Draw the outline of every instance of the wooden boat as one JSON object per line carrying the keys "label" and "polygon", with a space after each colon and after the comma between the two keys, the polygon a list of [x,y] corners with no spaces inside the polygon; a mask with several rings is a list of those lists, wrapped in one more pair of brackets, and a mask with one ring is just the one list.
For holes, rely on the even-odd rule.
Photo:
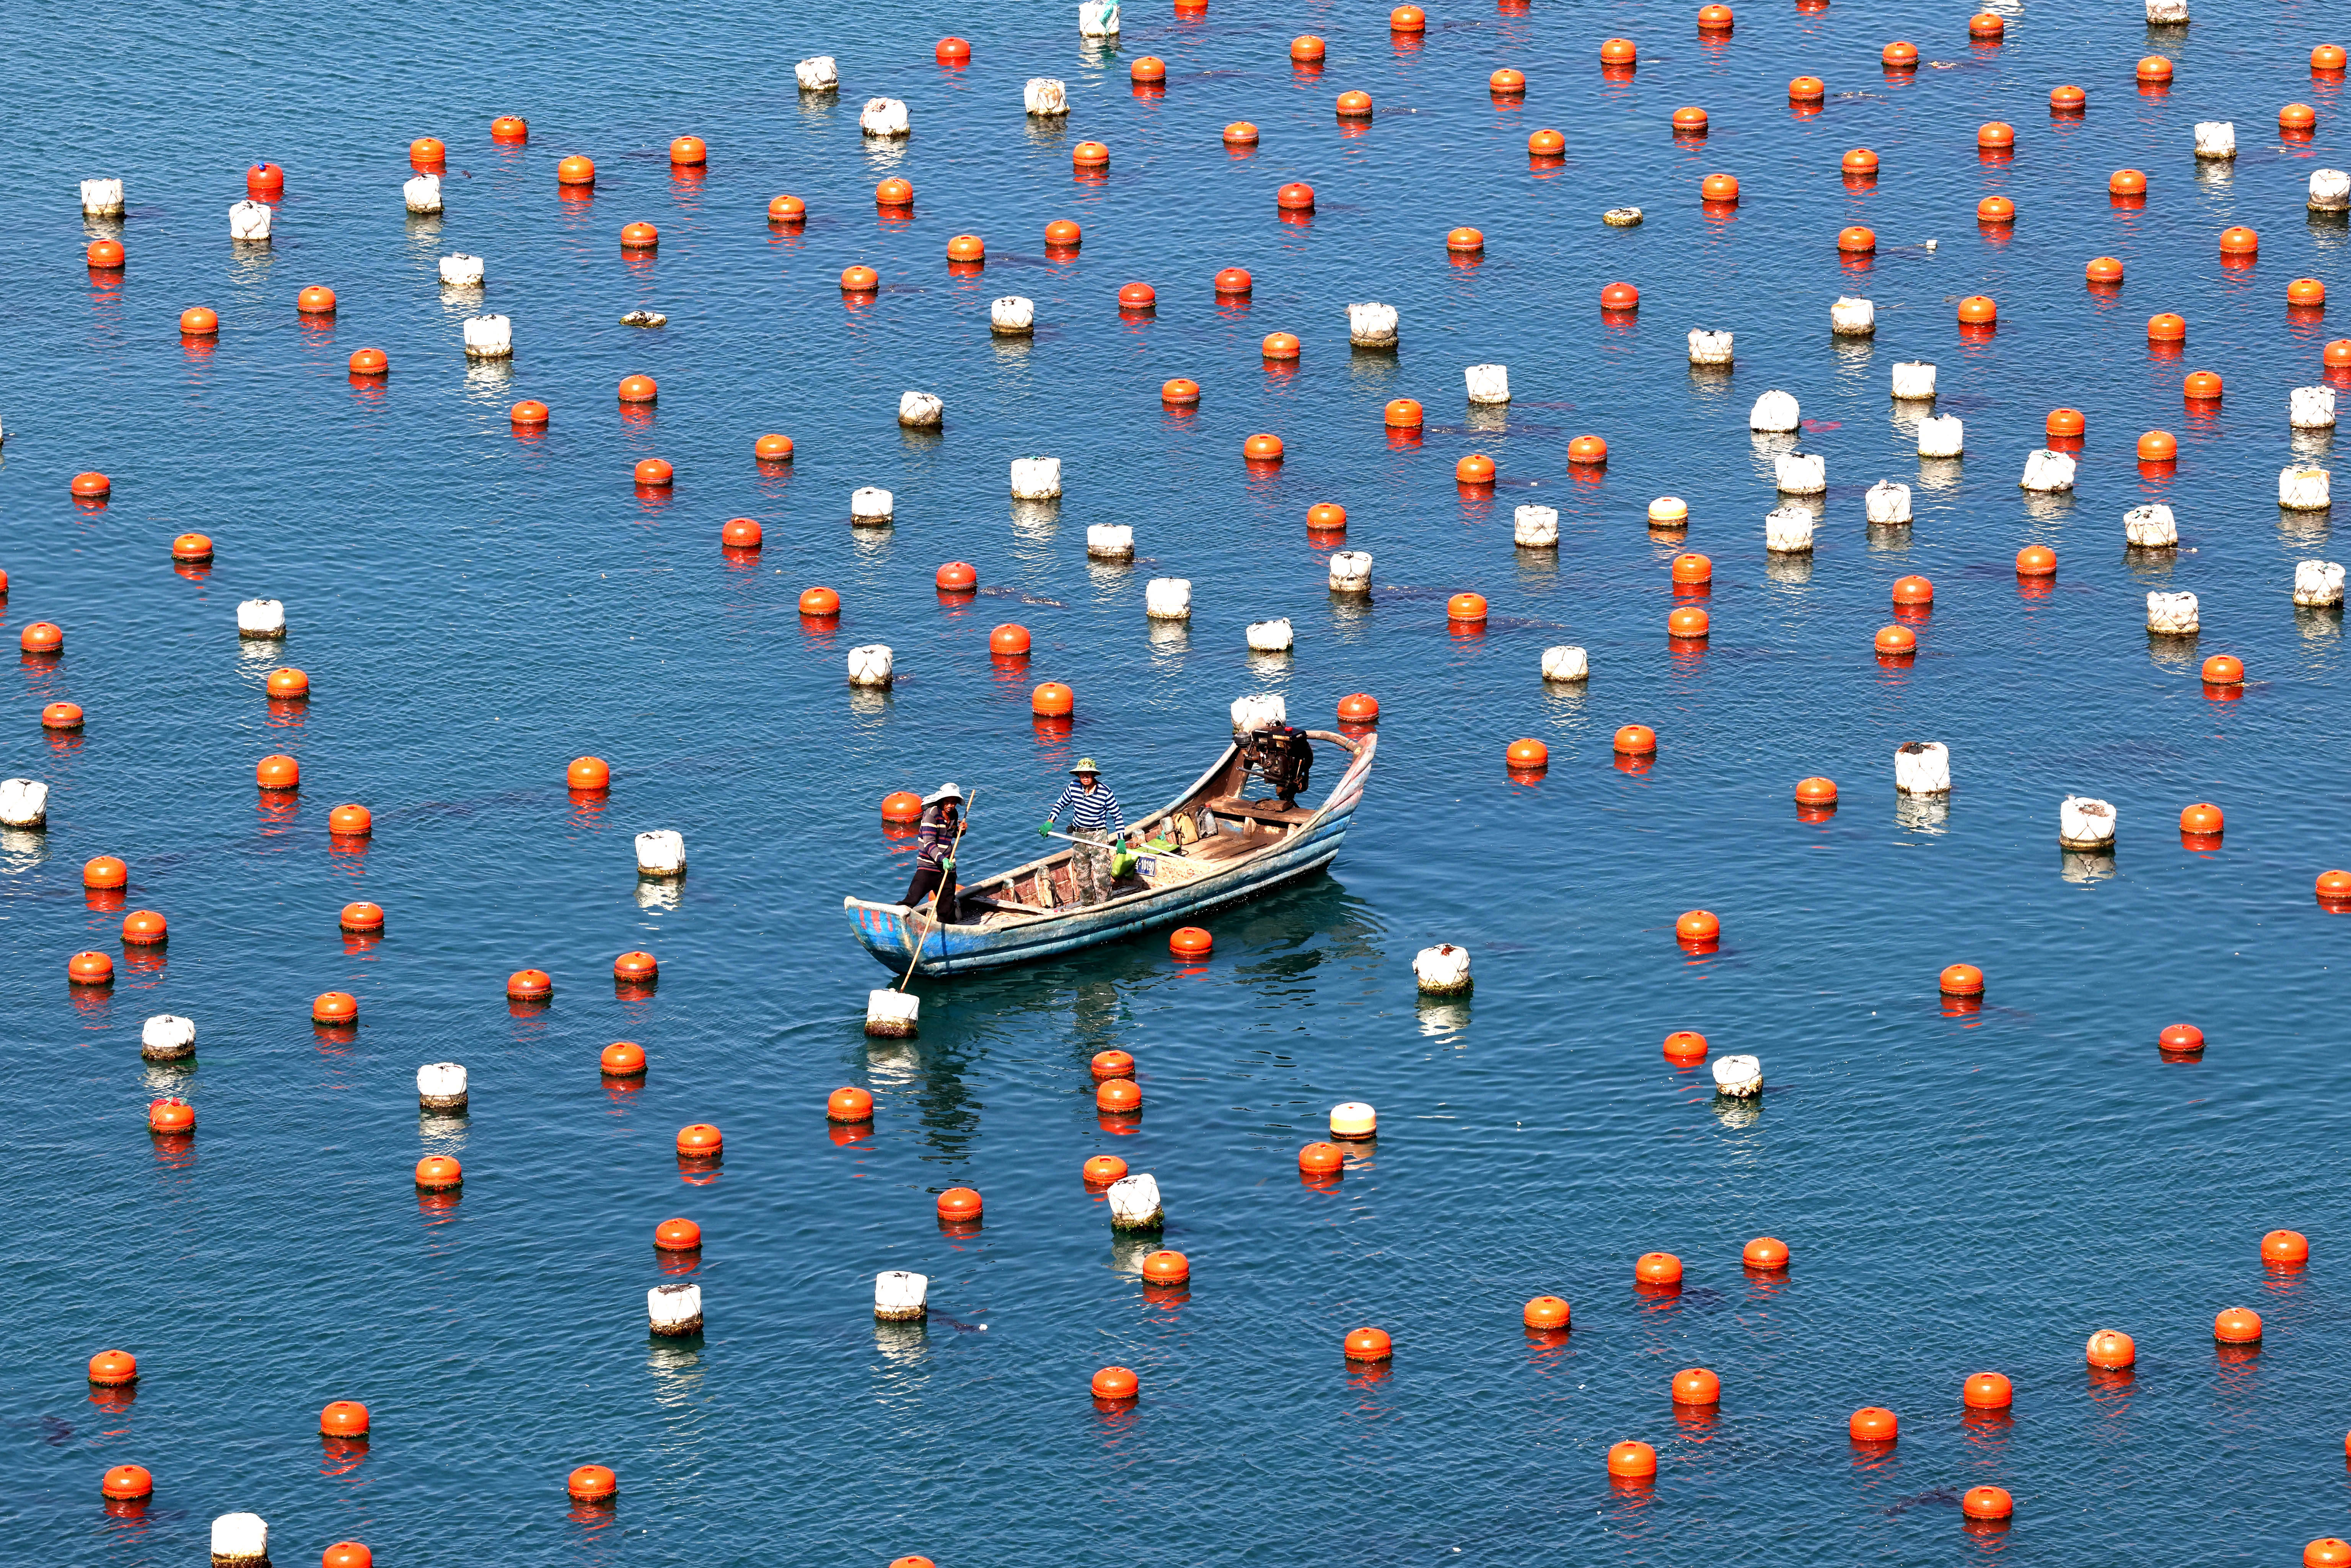
{"label": "wooden boat", "polygon": [[966,974],[1046,958],[1194,919],[1319,872],[1335,859],[1371,768],[1377,739],[1368,732],[1359,740],[1325,731],[1306,731],[1309,740],[1341,748],[1351,759],[1319,807],[1246,798],[1249,761],[1237,741],[1176,801],[1135,821],[1142,837],[1174,844],[1170,852],[1143,852],[1132,873],[1113,884],[1113,896],[1093,906],[1078,905],[1069,848],[960,887],[960,923],[940,924],[903,905],[847,897],[843,903],[861,943],[880,963],[903,975],[912,960],[918,974],[935,977]]}

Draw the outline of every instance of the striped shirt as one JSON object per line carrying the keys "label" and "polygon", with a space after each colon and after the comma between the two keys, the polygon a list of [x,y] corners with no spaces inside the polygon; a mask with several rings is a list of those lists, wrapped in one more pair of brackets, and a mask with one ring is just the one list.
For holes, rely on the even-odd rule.
{"label": "striped shirt", "polygon": [[1073,779],[1049,814],[1048,822],[1057,821],[1065,811],[1070,812],[1072,831],[1123,831],[1125,826],[1121,808],[1108,787],[1098,780],[1091,791],[1085,789]]}
{"label": "striped shirt", "polygon": [[951,821],[946,817],[945,801],[924,810],[918,837],[917,864],[935,870],[943,868],[946,861],[954,855],[956,841],[962,820],[959,811]]}

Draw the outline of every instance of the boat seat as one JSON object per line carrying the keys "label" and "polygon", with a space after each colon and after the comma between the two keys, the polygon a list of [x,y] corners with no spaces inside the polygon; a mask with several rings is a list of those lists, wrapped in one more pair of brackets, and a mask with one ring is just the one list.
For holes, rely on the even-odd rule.
{"label": "boat seat", "polygon": [[1228,796],[1208,799],[1204,804],[1217,815],[1282,825],[1301,824],[1311,821],[1316,813],[1313,810],[1305,808],[1284,809],[1275,800],[1251,800],[1242,797]]}

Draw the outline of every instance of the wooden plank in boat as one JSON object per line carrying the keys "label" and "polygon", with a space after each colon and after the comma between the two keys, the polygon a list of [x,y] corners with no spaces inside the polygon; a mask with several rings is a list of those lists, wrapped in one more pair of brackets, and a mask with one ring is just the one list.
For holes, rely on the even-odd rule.
{"label": "wooden plank in boat", "polygon": [[1307,809],[1282,809],[1279,805],[1254,801],[1239,797],[1217,797],[1204,803],[1216,814],[1285,825],[1308,822],[1315,816],[1314,811]]}
{"label": "wooden plank in boat", "polygon": [[1179,855],[1145,853],[1137,858],[1135,871],[1144,882],[1155,888],[1186,884],[1207,873],[1213,868],[1208,864]]}

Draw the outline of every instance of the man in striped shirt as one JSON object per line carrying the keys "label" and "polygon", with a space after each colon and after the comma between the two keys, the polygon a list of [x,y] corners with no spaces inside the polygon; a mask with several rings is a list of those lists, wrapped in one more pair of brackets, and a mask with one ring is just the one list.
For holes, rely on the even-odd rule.
{"label": "man in striped shirt", "polygon": [[1081,758],[1071,770],[1073,779],[1053,807],[1040,832],[1050,834],[1065,811],[1070,814],[1072,838],[1078,841],[1071,863],[1081,905],[1097,904],[1112,895],[1113,868],[1112,835],[1124,831],[1123,815],[1113,793],[1100,782],[1098,768],[1091,758]]}

